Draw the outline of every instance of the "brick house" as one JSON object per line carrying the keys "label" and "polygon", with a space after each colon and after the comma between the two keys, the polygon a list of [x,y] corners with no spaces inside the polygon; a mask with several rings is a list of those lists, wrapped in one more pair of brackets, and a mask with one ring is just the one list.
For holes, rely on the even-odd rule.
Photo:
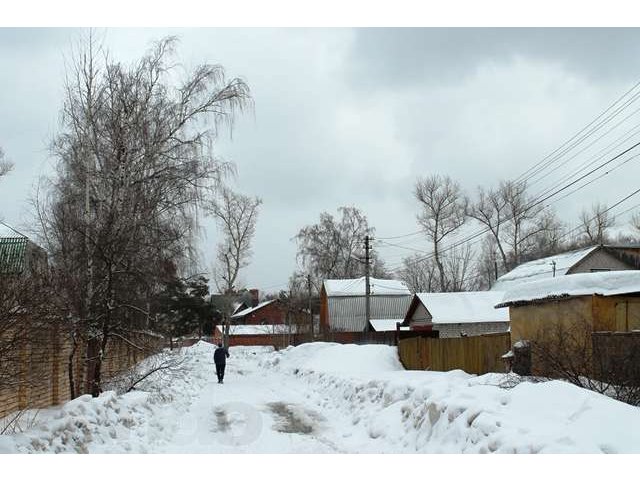
{"label": "brick house", "polygon": [[233,324],[252,325],[269,325],[284,324],[286,320],[286,309],[280,300],[276,299],[260,303],[254,307],[247,308],[239,311],[232,315],[230,319]]}

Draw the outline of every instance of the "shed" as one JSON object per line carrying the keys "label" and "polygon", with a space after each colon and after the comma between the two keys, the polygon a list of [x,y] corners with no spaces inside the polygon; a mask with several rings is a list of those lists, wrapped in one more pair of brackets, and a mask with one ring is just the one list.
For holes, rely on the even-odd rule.
{"label": "shed", "polygon": [[[324,281],[320,294],[320,321],[322,331],[328,331],[362,332],[368,329],[366,318],[366,276],[354,279],[330,279]],[[411,299],[411,293],[406,285],[402,282],[397,280],[381,279],[370,277],[370,319],[389,320],[404,318],[405,314]]]}
{"label": "shed", "polygon": [[590,331],[628,331],[640,329],[640,271],[616,271],[614,272],[583,273],[530,282],[518,286],[506,292],[502,300],[496,304],[496,308],[509,309],[512,342],[534,339],[545,330],[561,325],[569,326],[578,322],[585,322]]}
{"label": "shed", "polygon": [[413,297],[404,319],[402,326],[409,326],[411,330],[420,330],[425,329],[439,331],[439,338],[448,338],[464,336],[473,336],[491,333],[507,332],[509,328],[509,312],[493,308],[502,298],[504,292],[480,291],[473,292],[416,293]]}
{"label": "shed", "polygon": [[496,282],[492,287],[491,291],[506,291],[525,283],[580,273],[595,273],[609,271],[635,270],[640,269],[640,246],[623,246],[597,245],[538,259],[524,263],[498,278]]}

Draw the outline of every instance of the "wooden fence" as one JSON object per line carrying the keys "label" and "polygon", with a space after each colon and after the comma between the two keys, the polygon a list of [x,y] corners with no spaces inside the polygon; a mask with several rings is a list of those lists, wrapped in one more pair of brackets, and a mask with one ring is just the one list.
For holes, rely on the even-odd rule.
{"label": "wooden fence", "polygon": [[468,373],[481,374],[492,372],[505,372],[505,366],[501,356],[509,351],[511,346],[510,332],[456,338],[425,338],[417,337],[398,340],[398,354],[403,365],[409,370],[424,370],[445,371],[460,369]]}

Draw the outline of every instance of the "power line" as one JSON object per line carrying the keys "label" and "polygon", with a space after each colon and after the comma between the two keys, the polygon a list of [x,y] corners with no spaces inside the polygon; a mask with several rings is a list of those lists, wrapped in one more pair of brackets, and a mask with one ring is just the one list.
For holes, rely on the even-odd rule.
{"label": "power line", "polygon": [[633,87],[626,92],[592,121],[577,133],[533,166],[517,177],[514,181],[520,183],[525,182],[547,167],[563,155],[579,144],[608,122],[629,105],[637,100],[640,92],[635,94],[620,107],[587,133],[568,148],[564,148],[572,142],[595,123],[617,104],[640,85],[640,80]]}

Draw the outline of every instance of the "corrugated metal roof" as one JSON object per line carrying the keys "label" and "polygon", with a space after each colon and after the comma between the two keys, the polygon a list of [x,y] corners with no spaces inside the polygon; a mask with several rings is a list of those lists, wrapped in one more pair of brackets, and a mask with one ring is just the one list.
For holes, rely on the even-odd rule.
{"label": "corrugated metal roof", "polygon": [[[323,284],[328,297],[345,296],[360,296],[365,295],[366,283],[366,276],[354,279],[330,279],[324,280]],[[401,296],[406,295],[410,295],[411,293],[407,286],[402,282],[398,280],[380,279],[370,277],[370,296],[387,295],[396,295]]]}
{"label": "corrugated metal roof", "polygon": [[0,273],[5,274],[18,274],[24,271],[26,264],[26,254],[28,242],[28,239],[24,237],[13,237],[11,238],[0,238]]}

